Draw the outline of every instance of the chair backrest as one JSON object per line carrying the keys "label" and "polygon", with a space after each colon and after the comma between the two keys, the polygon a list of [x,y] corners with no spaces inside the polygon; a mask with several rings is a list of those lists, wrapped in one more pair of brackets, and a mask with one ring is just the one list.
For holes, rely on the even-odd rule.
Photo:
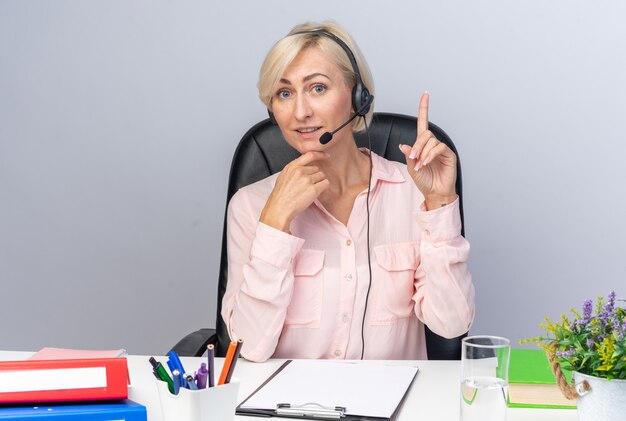
{"label": "chair backrest", "polygon": [[[299,156],[298,152],[286,143],[277,125],[266,119],[252,127],[242,138],[236,150],[231,164],[226,207],[232,197],[240,188],[260,180],[282,170],[285,165]],[[399,149],[398,144],[413,144],[416,138],[416,117],[386,113],[375,113],[369,130],[373,152],[390,160],[405,162],[404,156]],[[225,324],[221,316],[222,300],[226,289],[228,268],[226,232],[226,218],[225,216],[222,243],[222,250],[219,277],[216,328],[217,334],[216,355],[224,356],[230,340]],[[446,339],[435,334],[426,327],[426,342],[429,359],[460,359],[460,342],[462,338]],[[464,220],[462,196],[462,183],[460,159],[457,159],[457,172],[456,191],[459,196],[462,227],[462,233],[464,236]],[[438,139],[447,145],[458,155],[454,144],[445,132],[434,124],[429,123],[429,128]],[[368,141],[366,132],[354,134],[359,147],[367,146]]]}

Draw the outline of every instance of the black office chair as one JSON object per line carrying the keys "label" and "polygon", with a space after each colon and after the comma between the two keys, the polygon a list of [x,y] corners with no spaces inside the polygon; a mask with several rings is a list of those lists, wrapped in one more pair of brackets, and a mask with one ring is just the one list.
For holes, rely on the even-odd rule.
{"label": "black office chair", "polygon": [[[282,170],[284,166],[298,156],[298,152],[286,143],[278,127],[267,119],[253,126],[242,138],[233,157],[230,173],[226,206],[238,189],[269,176]],[[405,158],[399,149],[398,144],[413,144],[416,138],[416,117],[386,113],[375,113],[369,130],[372,143],[372,150],[379,155],[394,161],[405,162]],[[223,230],[221,261],[219,275],[217,313],[217,329],[201,329],[188,335],[177,343],[172,349],[182,356],[201,356],[210,342],[216,345],[216,356],[224,356],[230,340],[225,324],[221,316],[222,300],[226,289],[228,268],[226,232],[226,217]],[[428,358],[432,360],[458,360],[461,356],[461,341],[467,334],[451,339],[444,338],[434,333],[426,326],[426,342]],[[464,220],[462,196],[462,182],[460,160],[457,158],[457,172],[456,191],[459,196],[462,227],[462,235],[464,235]],[[458,155],[454,144],[445,132],[431,122],[428,127],[438,139],[450,147]],[[360,146],[367,146],[368,141],[366,132],[355,133],[356,142]]]}

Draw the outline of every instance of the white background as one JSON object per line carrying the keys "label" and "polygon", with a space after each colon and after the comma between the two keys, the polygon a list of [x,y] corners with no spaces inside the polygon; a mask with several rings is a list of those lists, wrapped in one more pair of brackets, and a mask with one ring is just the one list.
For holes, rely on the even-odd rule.
{"label": "white background", "polygon": [[444,128],[456,143],[463,164],[466,234],[472,245],[471,267],[476,287],[477,314],[472,333],[496,334],[518,339],[539,334],[538,322],[613,289],[625,295],[624,222],[625,139],[622,128],[626,114],[626,5],[617,1],[411,1],[401,2],[320,0],[315,2],[275,1],[33,1],[1,0],[0,11],[0,349],[36,350],[44,346],[91,348],[127,348],[130,353],[164,353],[186,332],[215,323],[217,278],[227,179],[232,153],[243,132],[267,115],[256,94],[257,71],[268,48],[298,22],[331,18],[343,24],[357,40],[375,76],[377,111],[415,114],[420,92],[431,91],[431,120]]}

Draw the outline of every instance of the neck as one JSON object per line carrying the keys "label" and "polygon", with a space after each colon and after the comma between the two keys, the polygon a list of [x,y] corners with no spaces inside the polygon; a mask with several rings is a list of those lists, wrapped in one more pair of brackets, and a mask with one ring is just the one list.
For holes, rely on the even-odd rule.
{"label": "neck", "polygon": [[325,150],[330,154],[330,159],[323,161],[319,163],[320,168],[324,173],[330,182],[330,186],[328,190],[333,194],[342,194],[351,189],[364,186],[366,187],[369,179],[369,157],[357,148],[352,132],[348,132],[345,139],[338,139],[332,147]]}

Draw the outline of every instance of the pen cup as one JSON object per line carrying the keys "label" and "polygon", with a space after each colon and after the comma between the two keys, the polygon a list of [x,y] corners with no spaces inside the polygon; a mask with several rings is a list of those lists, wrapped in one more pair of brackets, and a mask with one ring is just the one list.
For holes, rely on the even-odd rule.
{"label": "pen cup", "polygon": [[197,390],[191,390],[184,388],[180,388],[178,396],[170,393],[166,382],[156,380],[163,421],[195,421],[214,420],[225,421],[234,419],[239,387],[239,379],[232,377],[230,383],[214,387]]}

